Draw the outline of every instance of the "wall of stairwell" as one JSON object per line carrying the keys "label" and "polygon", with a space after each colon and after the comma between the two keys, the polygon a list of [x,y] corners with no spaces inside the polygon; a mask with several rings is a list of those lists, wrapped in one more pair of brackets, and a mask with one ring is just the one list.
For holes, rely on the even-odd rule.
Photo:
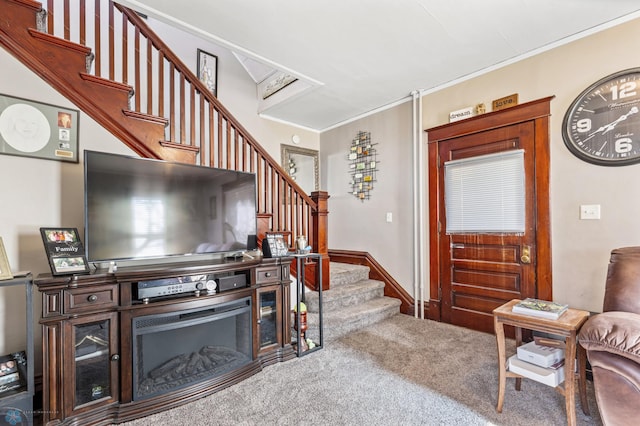
{"label": "wall of stairwell", "polygon": [[291,138],[293,134],[299,134],[301,147],[319,150],[319,134],[314,132],[263,119],[258,116],[258,100],[256,86],[242,66],[231,52],[214,44],[202,40],[195,36],[148,17],[148,23],[157,34],[171,45],[173,51],[187,64],[192,65],[195,72],[197,61],[197,47],[218,56],[218,97],[229,111],[234,115],[274,158],[280,160],[280,143],[291,144]]}
{"label": "wall of stairwell", "polygon": [[[0,155],[0,194],[2,198],[0,210],[0,231],[12,270],[29,270],[36,274],[50,271],[39,233],[40,226],[56,226],[75,227],[83,231],[83,191],[82,164],[74,164],[12,156]],[[280,143],[290,143],[292,134],[301,135],[301,146],[318,149],[319,136],[315,133],[259,118],[256,113],[258,102],[254,83],[231,54],[215,46],[169,28],[155,29],[164,36],[177,38],[179,46],[175,51],[185,63],[196,65],[196,49],[200,48],[219,56],[219,98],[247,129],[260,141],[265,141],[264,147],[275,159],[280,157]],[[74,109],[79,109],[0,47],[0,66],[2,70],[0,81],[0,93],[13,96]],[[21,350],[24,346],[24,330],[15,324],[15,319],[23,315],[23,295],[18,288],[0,289],[0,330],[4,331],[0,336],[0,354]],[[80,113],[80,148],[126,154],[130,156],[133,152],[85,114]],[[35,297],[34,322],[38,319],[41,311],[39,298]],[[39,347],[39,327],[36,327],[36,342]],[[167,43],[173,45],[173,41],[166,39]],[[36,366],[41,365],[38,357]]]}

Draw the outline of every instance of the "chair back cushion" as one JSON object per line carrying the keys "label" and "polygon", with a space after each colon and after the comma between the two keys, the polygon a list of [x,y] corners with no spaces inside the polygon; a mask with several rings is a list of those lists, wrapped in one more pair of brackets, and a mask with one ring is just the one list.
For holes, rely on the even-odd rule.
{"label": "chair back cushion", "polygon": [[603,312],[612,311],[616,311],[631,312],[640,314],[640,247],[626,247],[612,250],[608,269],[605,292],[603,307]]}

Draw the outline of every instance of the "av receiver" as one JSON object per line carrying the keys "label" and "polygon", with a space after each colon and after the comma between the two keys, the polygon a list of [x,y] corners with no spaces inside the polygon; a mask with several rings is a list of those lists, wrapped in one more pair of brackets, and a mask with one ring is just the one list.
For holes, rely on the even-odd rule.
{"label": "av receiver", "polygon": [[224,291],[247,286],[246,274],[239,274],[227,273],[225,274],[210,274],[183,276],[137,282],[134,286],[134,299],[146,302],[152,298],[172,296],[179,296],[192,294],[199,295],[202,293],[212,294],[218,291]]}

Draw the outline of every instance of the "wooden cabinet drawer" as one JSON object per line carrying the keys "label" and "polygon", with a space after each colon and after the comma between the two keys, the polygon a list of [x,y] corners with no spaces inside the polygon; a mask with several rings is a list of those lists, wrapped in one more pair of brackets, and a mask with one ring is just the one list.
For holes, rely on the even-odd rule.
{"label": "wooden cabinet drawer", "polygon": [[83,313],[118,306],[118,284],[113,285],[91,286],[63,290],[64,314],[77,313]]}
{"label": "wooden cabinet drawer", "polygon": [[256,268],[256,284],[260,285],[261,284],[273,282],[277,282],[281,280],[281,267],[276,265],[277,266]]}

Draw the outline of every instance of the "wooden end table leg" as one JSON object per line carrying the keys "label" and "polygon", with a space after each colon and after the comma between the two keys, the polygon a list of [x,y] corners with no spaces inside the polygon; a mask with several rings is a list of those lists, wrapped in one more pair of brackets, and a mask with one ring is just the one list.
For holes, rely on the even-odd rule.
{"label": "wooden end table leg", "polygon": [[579,385],[578,383],[579,388],[580,398],[582,410],[584,414],[590,416],[590,414],[586,390],[586,350],[577,342],[578,363]]}
{"label": "wooden end table leg", "polygon": [[[515,331],[516,347],[517,348],[522,345],[522,328],[520,327],[515,327]],[[521,388],[522,378],[519,377],[515,379],[515,390],[520,392]]]}
{"label": "wooden end table leg", "polygon": [[576,357],[576,335],[574,330],[566,339],[565,366],[565,381],[564,392],[567,418],[569,426],[576,426],[575,397],[575,365],[574,365]]}
{"label": "wooden end table leg", "polygon": [[499,370],[498,399],[496,409],[498,413],[502,412],[505,394],[506,378],[506,355],[504,325],[494,315],[494,326],[497,344],[498,354],[498,372]]}

